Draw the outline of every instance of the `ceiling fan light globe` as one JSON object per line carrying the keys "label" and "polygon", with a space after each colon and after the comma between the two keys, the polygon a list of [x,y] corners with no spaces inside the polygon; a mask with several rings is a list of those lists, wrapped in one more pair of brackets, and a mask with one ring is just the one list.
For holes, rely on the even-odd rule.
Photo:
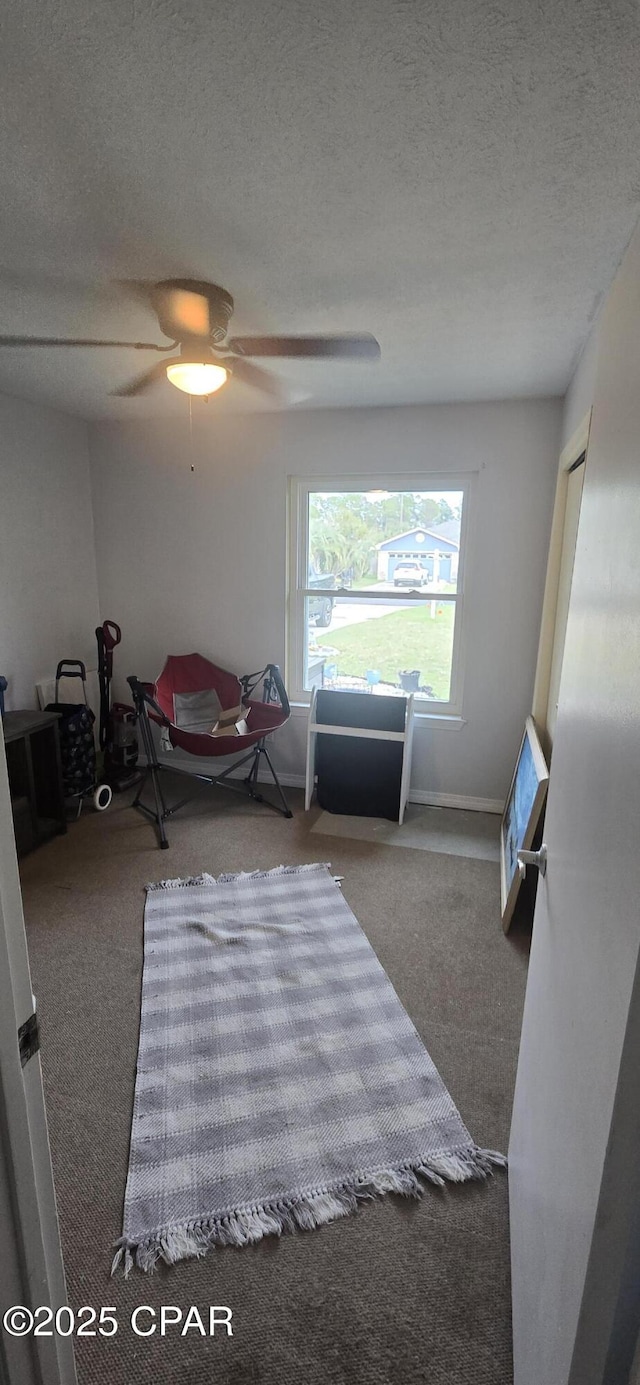
{"label": "ceiling fan light globe", "polygon": [[167,365],[166,372],[168,380],[179,389],[191,395],[202,396],[210,395],[218,390],[225,384],[229,374],[225,368],[212,362],[194,362],[181,360]]}

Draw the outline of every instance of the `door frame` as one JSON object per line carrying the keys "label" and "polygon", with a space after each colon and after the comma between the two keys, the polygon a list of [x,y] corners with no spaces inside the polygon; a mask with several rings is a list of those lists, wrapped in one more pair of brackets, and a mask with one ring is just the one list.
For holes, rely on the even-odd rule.
{"label": "door frame", "polygon": [[[39,1051],[22,1065],[17,1031],[35,1012],[35,1000],[32,993],[4,743],[0,734],[0,1225],[3,1247],[0,1275],[1,1312],[14,1305],[22,1305],[32,1312],[44,1304],[54,1311],[67,1303],[66,1288],[45,1109]],[[11,1385],[78,1385],[71,1337],[55,1335],[50,1337],[12,1336],[0,1325],[0,1374]]]}
{"label": "door frame", "polygon": [[569,476],[575,465],[588,449],[592,412],[590,408],[585,416],[561,451],[559,462],[548,556],[532,706],[532,713],[546,756],[549,757],[550,745],[547,730],[547,711],[549,698],[560,579]]}

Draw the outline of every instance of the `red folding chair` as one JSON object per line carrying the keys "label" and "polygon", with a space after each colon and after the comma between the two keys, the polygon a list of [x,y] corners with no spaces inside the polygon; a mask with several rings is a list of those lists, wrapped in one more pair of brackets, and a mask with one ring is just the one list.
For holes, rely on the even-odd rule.
{"label": "red folding chair", "polygon": [[[257,673],[237,677],[198,654],[168,657],[163,670],[155,685],[143,683],[135,675],[128,678],[138,716],[140,731],[147,762],[143,778],[133,805],[156,823],[161,848],[168,848],[164,822],[188,802],[188,797],[168,808],[164,796],[161,781],[161,772],[182,773],[212,785],[220,785],[244,793],[291,818],[291,812],[265,742],[290,717],[290,705],[279,668],[271,663]],[[196,757],[238,757],[219,776],[178,769],[159,761],[150,721],[164,728],[172,747],[178,747]],[[258,778],[262,759],[266,761],[275,785],[279,801],[275,803],[258,792]],[[221,721],[231,718],[228,733],[212,734],[212,726],[219,708]],[[143,792],[150,780],[155,801],[152,808],[142,801]],[[250,762],[250,768],[243,780],[236,781],[229,777]],[[235,725],[235,713],[244,720],[245,728],[238,734]],[[261,697],[254,696],[261,684]]]}

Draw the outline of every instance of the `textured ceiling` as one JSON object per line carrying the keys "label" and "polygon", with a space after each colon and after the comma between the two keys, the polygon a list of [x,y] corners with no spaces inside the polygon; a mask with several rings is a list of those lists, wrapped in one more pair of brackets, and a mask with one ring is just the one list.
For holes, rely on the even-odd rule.
{"label": "textured ceiling", "polygon": [[[116,279],[186,275],[222,282],[236,298],[235,331],[371,330],[382,343],[380,364],[280,364],[276,367],[294,407],[509,397],[561,392],[637,218],[640,194],[640,34],[637,0],[321,0],[22,0],[2,6],[0,64],[4,114],[0,126],[0,332],[154,337],[154,319],[113,284]],[[0,352],[0,389],[51,402],[84,415],[134,417],[185,410],[186,398],[165,383],[141,400],[110,400],[107,391],[139,371],[147,358],[133,352],[31,351]],[[233,382],[208,407],[225,410],[263,407],[262,397]]]}

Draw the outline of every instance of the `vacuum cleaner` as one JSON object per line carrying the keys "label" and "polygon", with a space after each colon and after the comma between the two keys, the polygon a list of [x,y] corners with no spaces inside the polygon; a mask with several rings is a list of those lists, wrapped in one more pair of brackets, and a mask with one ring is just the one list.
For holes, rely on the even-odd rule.
{"label": "vacuum cleaner", "polygon": [[95,631],[98,649],[98,678],[100,697],[99,745],[104,757],[103,778],[115,792],[121,792],[139,782],[140,775],[137,770],[138,746],[136,731],[136,711],[131,705],[118,702],[111,703],[111,684],[113,673],[113,651],[121,643],[121,630],[115,621],[107,620]]}

